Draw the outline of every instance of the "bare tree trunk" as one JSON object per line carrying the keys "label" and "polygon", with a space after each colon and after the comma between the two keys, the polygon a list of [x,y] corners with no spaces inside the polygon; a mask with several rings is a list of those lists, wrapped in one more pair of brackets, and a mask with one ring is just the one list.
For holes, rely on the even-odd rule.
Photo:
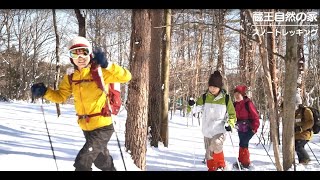
{"label": "bare tree trunk", "polygon": [[209,71],[207,75],[209,75],[206,77],[210,77],[210,74],[214,72],[214,50],[216,41],[215,40],[215,29],[214,31],[215,23],[215,17],[214,19],[215,14],[215,10],[212,10],[212,22],[211,41],[210,52],[209,57]]}
{"label": "bare tree trunk", "polygon": [[[196,64],[195,81],[195,97],[198,97],[200,93],[199,88],[200,76],[201,76],[199,72],[201,71],[202,57],[202,47],[203,29],[203,25],[201,22],[198,28],[197,41],[196,58]],[[202,13],[202,9],[200,9],[200,13],[198,14],[199,18],[200,23],[203,17]]]}
{"label": "bare tree trunk", "polygon": [[[301,91],[300,95],[301,95],[303,102],[303,104],[306,104],[306,99],[305,78],[305,65],[304,48],[304,37],[303,33],[299,36],[297,36],[298,42],[298,47],[297,52],[299,61],[298,62],[298,78],[297,82],[298,87]],[[299,26],[299,29],[303,29],[303,27],[301,26]]]}
{"label": "bare tree trunk", "polygon": [[[106,43],[102,43],[101,28],[102,24],[101,20],[102,18],[100,14],[101,10],[97,9],[96,9],[91,12],[95,14],[94,20],[95,22],[94,36],[95,35],[94,43],[94,47],[101,47],[103,46],[101,45]],[[120,66],[122,65],[120,64],[119,64]],[[106,50],[105,48],[104,50]]]}
{"label": "bare tree trunk", "polygon": [[150,51],[149,76],[150,76],[149,81],[149,100],[148,127],[151,126],[151,146],[158,147],[158,143],[160,140],[161,118],[159,115],[161,114],[161,98],[162,94],[161,87],[161,58],[160,54],[161,48],[161,29],[163,14],[163,10],[153,9],[151,12],[151,46]]}
{"label": "bare tree trunk", "polygon": [[86,36],[86,31],[85,27],[86,29],[85,20],[85,16],[84,12],[81,13],[80,9],[74,9],[79,25],[79,36],[87,37]]}
{"label": "bare tree trunk", "polygon": [[[13,80],[11,79],[15,78],[12,76],[12,61],[10,56],[11,38],[11,31],[10,31],[13,21],[13,17],[10,15],[12,10],[8,9],[6,10],[5,10],[8,15],[8,16],[4,23],[6,27],[5,29],[7,37],[7,49],[8,47],[6,54],[6,60],[7,58],[9,62],[7,62],[8,66],[8,71],[7,69],[8,74],[4,76],[7,78],[7,85],[8,89],[7,90],[9,99],[13,99]],[[32,62],[32,77],[34,81],[35,79],[35,64],[36,63]]]}
{"label": "bare tree trunk", "polygon": [[[246,64],[247,59],[246,54],[247,56],[247,36],[242,33],[240,33],[240,37],[239,58],[239,63],[240,79],[240,83],[242,84],[246,84],[246,72],[247,62]],[[243,32],[246,33],[247,31],[247,25],[245,16],[245,12],[242,8],[240,11],[240,27],[243,28]]]}
{"label": "bare tree trunk", "polygon": [[[271,131],[271,138],[273,143],[273,147],[276,164],[276,167],[278,171],[282,171],[283,169],[280,159],[279,145],[276,124],[276,119],[274,107],[275,107],[273,99],[272,86],[270,71],[268,66],[267,51],[266,49],[264,37],[262,38],[256,34],[256,40],[258,41],[259,45],[259,51],[263,67],[264,73],[265,89],[267,94],[266,97],[268,104],[270,121]],[[249,19],[252,24],[255,25],[255,24],[252,18],[252,14],[251,10],[246,10]],[[258,32],[262,32],[262,28],[260,28]],[[255,30],[258,31],[258,29]]]}
{"label": "bare tree trunk", "polygon": [[[320,80],[319,76],[320,60],[320,42],[318,39],[317,47],[317,57],[316,55],[317,60],[317,64],[316,69],[317,69],[316,73],[318,74],[316,74],[317,82],[316,80],[317,84],[316,89],[317,89],[316,93],[316,97],[318,97],[314,100],[316,100],[316,105],[317,109],[320,109],[320,99],[319,101],[320,93],[320,89],[319,78]],[[320,21],[318,21],[318,38],[319,40],[320,38],[320,31],[319,33],[320,25]],[[318,15],[320,12],[320,10],[318,10]]]}
{"label": "bare tree trunk", "polygon": [[272,85],[270,73],[267,63],[267,55],[266,48],[262,47],[262,45],[259,45],[260,56],[261,56],[264,72],[264,77],[266,93],[267,93],[266,98],[268,103],[269,111],[270,122],[271,136],[275,158],[278,172],[283,170],[282,167],[280,160],[279,143],[277,127],[277,124],[275,112],[275,105],[273,100]]}
{"label": "bare tree trunk", "polygon": [[226,91],[228,92],[228,83],[225,72],[224,63],[224,50],[225,40],[224,33],[225,27],[223,26],[225,23],[225,18],[226,10],[224,9],[219,9],[217,13],[216,14],[216,21],[218,25],[217,26],[217,31],[218,51],[217,70],[221,71],[222,77],[223,77]]}
{"label": "bare tree trunk", "polygon": [[255,46],[253,41],[249,41],[248,36],[253,33],[252,32],[252,26],[248,21],[245,10],[241,9],[240,12],[240,26],[243,30],[242,31],[244,32],[240,34],[240,41],[239,56],[240,56],[239,60],[240,80],[240,84],[244,84],[248,87],[247,96],[251,98],[253,101],[255,97],[252,94],[253,89],[254,91],[255,85],[255,78],[256,70],[254,67],[254,54],[256,50],[256,46]]}
{"label": "bare tree trunk", "polygon": [[[278,107],[277,92],[278,84],[278,80],[276,72],[277,69],[276,64],[276,60],[274,54],[276,52],[275,47],[275,26],[268,26],[267,28],[267,32],[273,32],[267,34],[267,42],[268,56],[270,72],[271,79],[272,85],[273,98],[275,107],[275,114],[277,125],[278,142],[280,143],[280,135],[279,126]],[[274,10],[270,11],[273,12],[273,11]],[[271,24],[274,25],[274,24],[275,23]]]}
{"label": "bare tree trunk", "polygon": [[[278,103],[281,102],[283,102],[283,90],[282,90],[284,86],[284,74],[281,72],[285,72],[285,62],[282,57],[276,57],[276,61],[278,69],[278,93],[277,97]],[[284,43],[285,45],[285,36],[277,36],[276,39],[277,45],[277,50],[279,54],[285,54],[285,48]],[[279,31],[283,31],[285,30],[284,28],[286,27],[281,27],[280,25],[279,30]]]}
{"label": "bare tree trunk", "polygon": [[163,45],[162,68],[161,67],[162,75],[162,80],[161,78],[163,89],[162,110],[162,121],[161,134],[161,138],[163,142],[165,147],[168,147],[168,138],[169,140],[168,131],[168,109],[169,89],[169,74],[170,76],[169,69],[170,53],[171,33],[171,9],[166,9],[164,15],[165,13],[165,24],[166,24],[164,40]]}
{"label": "bare tree trunk", "polygon": [[147,125],[148,113],[149,77],[150,44],[151,42],[151,19],[149,10],[132,10],[132,28],[131,41],[130,70],[132,75],[132,79],[129,84],[128,95],[128,107],[127,105],[128,112],[126,124],[125,146],[130,153],[134,162],[134,164],[142,170],[145,170],[146,166],[146,157]]}
{"label": "bare tree trunk", "polygon": [[[191,69],[187,72],[192,75],[190,80],[189,87],[190,96],[195,97],[195,88],[194,88],[195,86],[194,81],[193,68],[189,68]],[[188,61],[187,66],[190,67],[191,67],[192,63],[191,52],[192,54],[191,48],[191,44],[192,43],[188,42],[187,51],[187,63]],[[187,35],[187,39],[189,39],[191,35],[191,30],[190,26],[191,27],[190,23],[191,19],[189,15],[187,20],[188,22]]]}
{"label": "bare tree trunk", "polygon": [[[292,110],[295,109],[295,99],[297,80],[297,59],[298,61],[297,52],[297,39],[296,35],[292,36],[286,36],[286,50],[285,69],[286,69],[284,85],[284,96],[285,102],[283,105],[283,115],[282,124],[283,122],[282,130],[283,136],[282,134],[283,148],[283,165],[285,172],[291,167],[294,162],[294,126],[295,112]],[[296,32],[297,26],[286,26],[286,32],[292,31]],[[287,22],[287,25],[296,25],[295,22]]]}
{"label": "bare tree trunk", "polygon": [[[250,97],[252,101],[256,101],[254,100],[258,97],[254,96],[257,93],[254,93],[256,88],[255,86],[256,76],[257,70],[259,69],[260,65],[256,65],[256,68],[254,61],[257,48],[256,47],[256,42],[251,41],[247,40],[247,50],[246,54],[247,53],[246,57],[248,58],[247,61],[248,64],[247,65],[248,67],[246,73],[246,84],[248,87],[248,94],[247,92],[248,97]],[[251,29],[253,29],[252,25],[248,25],[247,30],[247,34],[251,34],[253,30]],[[248,20],[247,21],[248,23]]]}
{"label": "bare tree trunk", "polygon": [[223,63],[224,55],[224,42],[225,44],[224,35],[224,28],[223,24],[225,24],[225,10],[221,9],[220,8],[216,14],[216,21],[218,25],[217,26],[218,34],[217,32],[218,50],[218,55],[217,70],[220,70],[224,76],[224,61]]}
{"label": "bare tree trunk", "polygon": [[[54,84],[54,90],[58,89],[58,86],[60,74],[60,64],[59,51],[60,41],[58,32],[57,27],[56,16],[55,9],[52,10],[53,16],[53,24],[56,37],[56,68]],[[57,114],[58,118],[61,114],[60,107],[58,103],[56,103]]]}

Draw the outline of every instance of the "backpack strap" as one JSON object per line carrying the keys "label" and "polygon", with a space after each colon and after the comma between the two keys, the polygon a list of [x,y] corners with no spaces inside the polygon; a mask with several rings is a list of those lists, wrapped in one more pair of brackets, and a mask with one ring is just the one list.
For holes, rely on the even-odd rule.
{"label": "backpack strap", "polygon": [[225,102],[226,106],[228,106],[229,98],[229,94],[226,94],[225,98]]}
{"label": "backpack strap", "polygon": [[69,83],[72,89],[72,82],[73,74],[74,73],[68,75],[68,77]]}
{"label": "backpack strap", "polygon": [[74,81],[76,85],[82,82],[88,82],[95,81],[93,79],[89,79],[77,80],[73,80],[73,74],[74,73],[68,75],[68,77],[69,83],[72,88],[72,84]]}
{"label": "backpack strap", "polygon": [[[73,79],[73,73],[68,74],[68,77],[69,83],[72,89],[72,84],[74,81],[77,85],[78,84],[82,82],[90,82],[94,81],[103,92],[104,92],[103,89],[101,77],[98,73],[98,67],[94,64],[92,63],[90,68],[90,72],[93,79],[74,80]],[[100,113],[98,113],[82,115],[77,114],[79,120],[80,119],[86,119],[86,120],[88,123],[91,117],[100,116],[104,116],[106,117],[111,116],[111,111],[109,107],[109,102],[108,104],[107,99],[111,99],[109,96],[110,93],[106,94],[106,99],[105,106],[102,108]],[[110,92],[110,87],[109,90]]]}
{"label": "backpack strap", "polygon": [[249,108],[249,101],[245,102],[245,107],[248,112],[249,113],[250,113]]}
{"label": "backpack strap", "polygon": [[[225,97],[225,102],[226,106],[228,106],[229,98],[229,94],[226,94]],[[205,104],[206,96],[207,96],[207,92],[203,94],[202,96],[203,102],[203,106]]]}
{"label": "backpack strap", "polygon": [[229,98],[229,94],[226,94],[225,97],[226,111],[226,115],[228,112],[228,106]]}
{"label": "backpack strap", "polygon": [[107,94],[106,89],[104,89],[105,87],[104,80],[102,78],[103,74],[102,76],[102,72],[101,69],[95,62],[94,60],[91,64],[90,71],[91,75],[93,79],[93,81],[95,81],[97,85],[101,90]]}
{"label": "backpack strap", "polygon": [[[109,86],[108,91],[107,93],[107,89],[103,89],[107,87],[104,83],[104,79],[102,79],[103,74],[102,74],[101,67],[98,66],[94,60],[91,64],[90,71],[91,75],[93,79],[93,80],[97,85],[106,95],[106,100],[105,105],[102,109],[101,111],[101,115],[107,117],[107,116],[111,116],[111,108],[109,107],[108,98],[110,102],[111,97],[110,99],[109,95],[110,97],[110,83]],[[100,72],[101,74],[99,74]]]}
{"label": "backpack strap", "polygon": [[205,103],[206,97],[206,93],[205,92],[202,96],[203,102],[203,106]]}

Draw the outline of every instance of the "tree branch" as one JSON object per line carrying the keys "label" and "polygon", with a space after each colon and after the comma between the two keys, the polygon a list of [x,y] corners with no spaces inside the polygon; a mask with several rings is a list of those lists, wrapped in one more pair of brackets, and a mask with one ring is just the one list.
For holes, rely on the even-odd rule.
{"label": "tree branch", "polygon": [[[220,25],[237,32],[243,35],[249,39],[250,40],[256,42],[260,44],[261,42],[261,38],[256,33],[257,39],[255,39],[250,36],[249,36],[243,31],[239,29],[234,28],[225,24],[213,23],[207,23],[191,21],[192,22],[188,22],[179,24],[173,24],[176,25],[183,25],[188,23],[195,24],[201,24],[211,26],[216,26]],[[285,59],[286,58],[282,55],[278,53],[274,52],[269,48],[268,48],[263,45],[267,50],[268,52],[271,51],[271,53],[283,59]],[[252,23],[254,28],[258,31],[255,24],[254,23],[251,16],[249,14],[249,19]],[[161,28],[166,26],[162,26],[160,27],[154,27],[157,28]]]}

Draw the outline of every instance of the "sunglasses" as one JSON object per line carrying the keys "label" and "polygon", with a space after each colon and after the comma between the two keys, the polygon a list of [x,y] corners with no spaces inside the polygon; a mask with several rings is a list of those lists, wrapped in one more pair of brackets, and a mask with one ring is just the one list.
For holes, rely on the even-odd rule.
{"label": "sunglasses", "polygon": [[69,57],[75,59],[79,58],[81,55],[81,57],[85,57],[89,56],[89,49],[84,47],[80,47],[76,48],[69,50]]}

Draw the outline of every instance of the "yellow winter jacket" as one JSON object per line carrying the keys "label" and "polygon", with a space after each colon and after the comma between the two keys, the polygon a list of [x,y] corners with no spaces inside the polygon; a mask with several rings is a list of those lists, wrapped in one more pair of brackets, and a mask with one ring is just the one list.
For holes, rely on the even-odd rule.
{"label": "yellow winter jacket", "polygon": [[[88,115],[98,113],[100,113],[102,108],[105,106],[107,96],[103,92],[97,85],[96,82],[92,81],[77,83],[73,82],[71,87],[69,83],[68,74],[65,74],[63,78],[59,85],[59,90],[54,90],[48,87],[44,97],[46,99],[56,103],[60,103],[65,102],[72,93],[74,97],[75,110],[77,115]],[[116,64],[111,64],[106,68],[102,68],[102,72],[104,81],[106,85],[106,89],[108,92],[108,83],[125,83],[131,80],[131,73],[126,69]],[[95,116],[90,118],[89,122],[86,121],[86,119],[78,119],[78,123],[81,129],[85,131],[91,131],[101,127],[106,126],[112,124],[112,120],[111,117]],[[80,70],[74,70],[73,80],[77,80],[92,79],[90,71],[90,65],[87,67]],[[108,101],[109,104],[109,98]]]}
{"label": "yellow winter jacket", "polygon": [[313,117],[312,111],[308,108],[305,108],[304,113],[304,117],[302,120],[302,111],[300,107],[297,111],[296,109],[295,118],[296,118],[295,127],[300,126],[302,130],[302,132],[295,132],[295,140],[311,140],[312,136],[313,136],[313,132],[308,129],[312,128],[314,122]]}

